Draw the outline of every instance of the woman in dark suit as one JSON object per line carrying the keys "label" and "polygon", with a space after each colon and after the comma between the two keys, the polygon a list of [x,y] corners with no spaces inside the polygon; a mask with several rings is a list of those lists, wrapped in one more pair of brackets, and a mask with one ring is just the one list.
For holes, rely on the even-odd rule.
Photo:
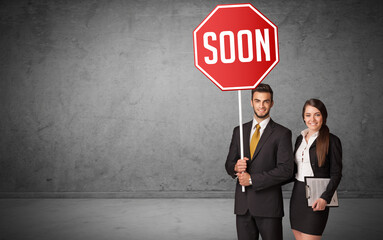
{"label": "woman in dark suit", "polygon": [[[304,121],[307,127],[296,140],[294,151],[296,172],[294,185],[290,203],[290,222],[292,230],[296,240],[320,240],[326,225],[329,213],[329,208],[325,205],[330,202],[334,193],[338,186],[342,176],[342,150],[341,143],[338,137],[330,133],[326,124],[327,112],[325,105],[319,99],[309,99],[304,105],[302,115]],[[330,182],[320,198],[315,201],[311,208],[307,206],[307,200],[305,196],[305,188],[304,177],[311,176],[321,178],[330,178]]]}

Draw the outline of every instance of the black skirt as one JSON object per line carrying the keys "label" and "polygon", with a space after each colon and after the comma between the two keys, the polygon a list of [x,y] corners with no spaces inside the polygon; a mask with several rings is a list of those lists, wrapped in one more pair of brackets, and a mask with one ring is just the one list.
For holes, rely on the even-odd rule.
{"label": "black skirt", "polygon": [[305,190],[305,183],[295,180],[294,186],[290,201],[290,222],[292,230],[297,230],[304,233],[312,235],[322,235],[326,225],[328,217],[329,212],[329,208],[327,206],[324,211],[313,211],[312,208],[307,206],[307,202]]}

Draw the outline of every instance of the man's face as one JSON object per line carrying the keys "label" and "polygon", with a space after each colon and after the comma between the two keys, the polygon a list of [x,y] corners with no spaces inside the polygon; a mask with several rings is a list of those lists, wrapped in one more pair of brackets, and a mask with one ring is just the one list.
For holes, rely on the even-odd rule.
{"label": "man's face", "polygon": [[273,105],[273,103],[271,100],[271,94],[267,92],[254,92],[253,97],[251,103],[252,106],[255,114],[258,119],[264,119],[268,117],[269,117],[269,112]]}

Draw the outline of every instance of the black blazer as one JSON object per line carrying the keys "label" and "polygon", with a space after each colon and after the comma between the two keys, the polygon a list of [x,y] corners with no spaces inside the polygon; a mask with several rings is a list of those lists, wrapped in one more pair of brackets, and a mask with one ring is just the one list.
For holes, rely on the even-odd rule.
{"label": "black blazer", "polygon": [[[237,180],[235,195],[235,214],[244,215],[248,209],[253,216],[266,217],[280,217],[284,216],[283,207],[283,201],[281,188],[281,184],[292,177],[294,169],[294,164],[291,137],[292,135],[290,130],[276,123],[271,118],[260,139],[252,159],[247,162],[247,171],[251,176],[253,186],[246,187],[246,192],[242,193],[242,187]],[[239,127],[235,127],[233,133],[231,143],[225,166],[228,174],[236,179],[234,168],[237,161],[240,157],[240,139]],[[250,122],[243,124],[243,134],[244,156],[250,159],[250,139],[252,120]]]}
{"label": "black blazer", "polygon": [[[309,150],[310,160],[311,166],[315,177],[322,178],[330,178],[330,181],[327,187],[325,192],[321,196],[321,198],[325,199],[329,204],[332,198],[332,197],[340,182],[342,175],[342,148],[340,139],[336,136],[330,133],[329,144],[329,148],[328,153],[326,157],[325,164],[321,167],[318,166],[318,161],[316,153],[316,140],[314,141]],[[294,151],[294,156],[301,143],[303,139],[303,135],[299,135],[296,139]],[[294,172],[298,171],[297,170],[296,163]]]}

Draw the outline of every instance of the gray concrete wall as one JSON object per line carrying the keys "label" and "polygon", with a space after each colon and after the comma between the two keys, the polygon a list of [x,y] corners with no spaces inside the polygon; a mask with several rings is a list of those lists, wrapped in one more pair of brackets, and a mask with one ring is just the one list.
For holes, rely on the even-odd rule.
{"label": "gray concrete wall", "polygon": [[[235,182],[223,170],[233,127],[238,125],[238,104],[236,92],[222,92],[194,67],[192,32],[217,4],[239,3],[244,1],[177,1],[173,0],[119,1],[8,1],[0,1],[0,191],[13,193],[34,192],[89,192],[232,191]],[[274,120],[290,128],[295,138],[305,126],[300,116],[301,107],[306,99],[313,97],[322,99],[329,111],[328,124],[332,132],[341,138],[343,145],[344,176],[339,190],[350,192],[382,193],[383,189],[383,109],[381,105],[383,98],[383,5],[381,1],[292,0],[288,1],[250,1],[279,27],[280,62],[264,81],[273,87],[275,94],[275,105],[271,113]],[[250,93],[245,92],[243,98],[243,119],[251,120]]]}

